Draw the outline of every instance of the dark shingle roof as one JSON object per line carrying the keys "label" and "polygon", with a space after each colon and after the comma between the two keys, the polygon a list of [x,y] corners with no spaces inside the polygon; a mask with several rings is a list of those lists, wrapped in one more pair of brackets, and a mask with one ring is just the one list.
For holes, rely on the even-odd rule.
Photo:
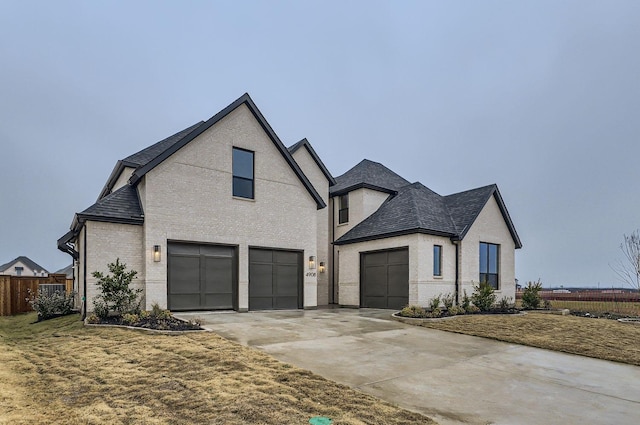
{"label": "dark shingle roof", "polygon": [[456,225],[458,234],[466,233],[490,197],[498,187],[494,184],[449,195],[444,197],[446,205]]}
{"label": "dark shingle roof", "polygon": [[33,261],[29,258],[25,256],[19,256],[13,260],[4,264],[0,265],[0,271],[3,271],[10,267],[15,263],[20,262],[24,264],[32,270],[37,271],[43,271],[49,273],[46,269]]}
{"label": "dark shingle roof", "polygon": [[63,274],[67,275],[68,278],[73,278],[73,264],[71,264],[55,272],[55,274]]}
{"label": "dark shingle roof", "polygon": [[380,163],[375,162],[365,159],[342,175],[335,178],[336,184],[330,188],[330,195],[333,196],[341,195],[350,191],[364,187],[389,193],[394,193],[400,188],[409,184],[409,182]]}
{"label": "dark shingle roof", "polygon": [[337,245],[412,233],[429,233],[452,237],[456,235],[456,228],[450,216],[443,198],[439,195],[418,182],[410,185],[406,185],[398,190],[397,195],[389,199],[375,212],[336,241]]}
{"label": "dark shingle roof", "polygon": [[136,187],[128,184],[101,199],[94,204],[77,215],[79,221],[83,221],[87,219],[98,221],[105,221],[118,223],[143,224],[144,218]]}
{"label": "dark shingle roof", "polygon": [[397,194],[386,201],[377,211],[357,225],[335,242],[339,245],[414,233],[424,233],[444,236],[459,240],[463,239],[465,235],[492,195],[494,195],[517,248],[522,246],[496,185],[491,185],[443,197],[418,182],[399,189]]}
{"label": "dark shingle roof", "polygon": [[192,131],[205,122],[201,121],[197,123],[142,150],[129,156],[122,160],[125,165],[132,166],[136,166],[136,167],[145,165],[154,159],[175,144]]}

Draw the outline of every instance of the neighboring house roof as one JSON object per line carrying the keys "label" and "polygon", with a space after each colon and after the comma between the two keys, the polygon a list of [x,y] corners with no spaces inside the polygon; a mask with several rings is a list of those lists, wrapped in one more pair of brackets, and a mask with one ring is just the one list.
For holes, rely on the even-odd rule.
{"label": "neighboring house roof", "polygon": [[65,274],[68,278],[72,278],[73,276],[73,264],[71,264],[55,272],[55,274]]}
{"label": "neighboring house roof", "polygon": [[248,94],[245,94],[205,122],[199,125],[189,132],[184,136],[161,152],[154,158],[145,164],[136,169],[130,179],[130,183],[134,185],[146,174],[174,153],[197,137],[209,128],[224,118],[234,110],[242,105],[246,105],[268,136],[287,163],[292,169],[305,188],[315,201],[319,210],[327,206],[322,198],[304,174],[287,149],[275,133]]}
{"label": "neighboring house roof", "polygon": [[298,150],[302,147],[305,147],[314,161],[328,180],[330,186],[336,184],[336,181],[317,154],[308,140],[305,138],[298,142],[288,148],[289,153],[292,155]]}
{"label": "neighboring house roof", "polygon": [[80,224],[87,220],[132,224],[143,224],[144,220],[144,216],[136,188],[131,185],[125,185],[114,192],[104,197],[88,208],[81,212],[76,214],[73,227],[75,228]]}
{"label": "neighboring house roof", "polygon": [[330,189],[330,196],[338,196],[360,188],[367,188],[392,194],[396,193],[398,189],[409,184],[409,182],[383,165],[379,163],[365,159],[342,175],[335,178],[336,182]]}
{"label": "neighboring house roof", "polygon": [[449,237],[453,240],[462,240],[469,229],[492,195],[494,195],[517,248],[522,246],[496,185],[487,186],[443,197],[418,182],[399,188],[397,195],[391,197],[381,205],[379,209],[336,241],[335,245],[340,245],[415,233],[423,233]]}
{"label": "neighboring house roof", "polygon": [[37,271],[43,271],[49,273],[46,269],[25,256],[19,256],[13,260],[1,265],[0,266],[0,271],[5,271],[16,263],[20,262],[32,270]]}

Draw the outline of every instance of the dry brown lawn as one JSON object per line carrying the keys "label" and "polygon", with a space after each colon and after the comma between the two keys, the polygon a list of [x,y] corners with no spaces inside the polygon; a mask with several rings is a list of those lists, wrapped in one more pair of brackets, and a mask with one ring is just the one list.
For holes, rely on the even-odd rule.
{"label": "dry brown lawn", "polygon": [[421,326],[437,329],[488,338],[536,347],[636,365],[640,365],[640,325],[620,323],[614,320],[587,318],[549,314],[529,313],[525,315],[478,315],[460,316],[450,320],[425,322]]}
{"label": "dry brown lawn", "polygon": [[265,354],[229,341],[211,333],[165,335],[111,328],[84,328],[76,315],[34,324],[35,314],[0,319],[0,424],[58,424],[306,424],[312,416],[328,416],[337,424],[434,424],[429,418],[399,408],[311,373],[280,362]]}

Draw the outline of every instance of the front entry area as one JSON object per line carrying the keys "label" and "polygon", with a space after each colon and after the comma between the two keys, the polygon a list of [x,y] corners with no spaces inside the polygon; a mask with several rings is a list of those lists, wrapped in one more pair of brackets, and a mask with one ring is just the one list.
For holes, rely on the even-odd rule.
{"label": "front entry area", "polygon": [[365,253],[361,253],[361,307],[370,308],[394,309],[399,310],[408,304],[409,294],[409,252],[408,248],[397,249]]}
{"label": "front entry area", "polygon": [[175,311],[198,310],[237,309],[237,248],[232,246],[196,244],[186,243],[169,243],[167,249],[168,271],[168,308]]}
{"label": "front entry area", "polygon": [[250,248],[249,253],[249,310],[296,309],[303,307],[302,290],[302,252],[257,248]]}

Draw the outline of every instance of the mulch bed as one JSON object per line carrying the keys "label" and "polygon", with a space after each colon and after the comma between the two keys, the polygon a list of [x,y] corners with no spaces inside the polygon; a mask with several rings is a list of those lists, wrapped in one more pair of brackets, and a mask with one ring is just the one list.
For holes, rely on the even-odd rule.
{"label": "mulch bed", "polygon": [[172,317],[164,319],[148,318],[140,319],[133,323],[124,323],[121,316],[111,316],[106,319],[99,320],[101,322],[90,324],[98,324],[128,326],[148,329],[170,331],[179,331],[204,330],[200,326]]}
{"label": "mulch bed", "polygon": [[570,313],[571,315],[579,317],[592,318],[602,318],[606,319],[615,320],[626,318],[632,318],[632,316],[621,314],[605,312],[591,312],[577,311],[571,310]]}

